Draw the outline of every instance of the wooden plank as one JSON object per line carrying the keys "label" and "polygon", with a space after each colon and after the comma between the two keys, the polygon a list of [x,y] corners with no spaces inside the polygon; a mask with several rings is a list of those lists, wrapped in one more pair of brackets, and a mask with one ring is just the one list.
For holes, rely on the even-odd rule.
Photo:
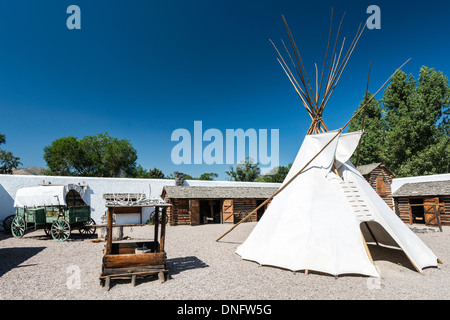
{"label": "wooden plank", "polygon": [[438,196],[433,198],[425,198],[424,201],[424,209],[425,223],[428,225],[434,226],[438,225],[437,217],[435,213],[434,207],[439,205],[439,200]]}
{"label": "wooden plank", "polygon": [[234,223],[234,214],[233,216],[234,208],[234,203],[232,199],[226,199],[223,201],[222,208],[222,222],[225,223]]}
{"label": "wooden plank", "polygon": [[132,275],[130,274],[147,273],[153,273],[151,272],[157,273],[157,272],[166,270],[166,266],[164,264],[160,265],[146,266],[136,267],[114,268],[103,268],[101,277],[105,277],[109,275],[123,275],[127,274]]}
{"label": "wooden plank", "polygon": [[113,268],[136,267],[143,266],[158,265],[165,264],[166,260],[166,252],[158,252],[160,253],[136,254],[108,254],[104,255],[103,260],[103,268]]}
{"label": "wooden plank", "polygon": [[200,209],[199,200],[193,199],[194,200],[189,200],[189,205],[190,221],[190,225],[194,226],[200,224]]}
{"label": "wooden plank", "polygon": [[129,273],[118,273],[105,275],[101,275],[98,279],[108,279],[106,280],[113,278],[131,278],[133,275],[138,276],[157,275],[161,273],[166,274],[168,274],[169,270],[163,269],[159,270],[155,269],[156,270],[151,270],[139,272]]}

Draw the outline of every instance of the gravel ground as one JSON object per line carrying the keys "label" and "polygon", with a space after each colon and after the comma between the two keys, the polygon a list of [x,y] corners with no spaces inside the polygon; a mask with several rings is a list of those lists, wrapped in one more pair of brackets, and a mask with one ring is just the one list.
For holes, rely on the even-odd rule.
{"label": "gravel ground", "polygon": [[[270,267],[261,267],[256,263],[242,260],[234,251],[247,237],[256,223],[243,223],[218,242],[214,240],[229,229],[229,225],[212,224],[192,227],[186,226],[167,227],[166,238],[167,265],[172,278],[161,284],[157,278],[138,279],[136,287],[131,287],[129,280],[111,281],[111,290],[105,291],[100,285],[98,278],[100,274],[104,243],[95,243],[78,235],[75,230],[68,241],[59,243],[45,236],[43,230],[27,232],[22,239],[16,239],[8,235],[0,234],[0,299],[32,299],[61,300],[65,299],[100,300],[132,299],[203,300],[275,300],[326,299],[330,300],[369,299],[402,299],[450,299],[450,227],[444,227],[444,232],[428,230],[418,235],[444,263],[437,268],[428,268],[420,275],[401,251],[369,245],[381,278],[370,278],[362,276],[345,276],[335,277],[311,272],[307,275]],[[125,228],[124,234],[134,239],[149,239],[153,227],[137,227],[132,229]],[[423,231],[423,226],[413,226]]]}

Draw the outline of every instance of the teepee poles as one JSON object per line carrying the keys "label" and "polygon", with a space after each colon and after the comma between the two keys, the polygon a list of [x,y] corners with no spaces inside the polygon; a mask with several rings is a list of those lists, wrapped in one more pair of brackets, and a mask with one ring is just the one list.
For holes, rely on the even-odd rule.
{"label": "teepee poles", "polygon": [[[291,31],[284,16],[282,18],[286,29],[293,53],[292,56],[282,39],[281,41],[286,52],[298,76],[299,82],[296,78],[278,49],[274,43],[270,40],[276,51],[279,57],[278,61],[295,89],[312,120],[311,125],[306,134],[312,134],[329,131],[322,118],[322,114],[324,109],[336,87],[344,70],[365,28],[360,25],[352,42],[346,52],[342,60],[341,59],[346,39],[344,38],[340,47],[339,53],[336,51],[342,24],[345,14],[342,16],[334,42],[330,61],[328,61],[328,55],[330,48],[333,23],[333,8],[331,14],[330,28],[323,65],[320,74],[320,83],[319,80],[319,71],[316,63],[315,65],[316,77],[315,81],[316,87],[315,93],[312,88],[311,83],[300,53]],[[324,77],[328,62],[328,73],[325,79]],[[322,88],[324,90],[322,95]],[[294,63],[293,55],[295,59]]]}
{"label": "teepee poles", "polygon": [[298,176],[308,167],[310,163],[316,159],[328,145],[337,138],[352,120],[365,108],[367,104],[371,102],[373,99],[391,79],[410,59],[405,62],[398,68],[395,71],[376,92],[368,99],[366,103],[357,110],[350,119],[346,122],[344,126],[338,130],[336,134],[332,138],[314,157],[307,162],[305,166],[298,171],[293,177],[284,184],[271,196],[262,203],[239,222],[236,224],[220,237],[216,239],[216,242],[223,238],[223,237],[229,233],[241,223],[249,219],[251,215],[255,213],[270,201],[278,194],[283,190]]}

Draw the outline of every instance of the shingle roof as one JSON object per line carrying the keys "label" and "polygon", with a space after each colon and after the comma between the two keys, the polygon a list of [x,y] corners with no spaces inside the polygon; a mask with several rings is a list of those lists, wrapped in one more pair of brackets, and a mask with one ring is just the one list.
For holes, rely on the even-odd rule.
{"label": "shingle roof", "polygon": [[371,172],[381,164],[382,163],[371,163],[373,164],[368,164],[359,166],[358,165],[357,170],[363,175],[369,174]]}
{"label": "shingle roof", "polygon": [[412,196],[435,196],[450,195],[450,180],[445,180],[443,181],[434,181],[424,182],[410,183],[406,183],[393,193],[393,197]]}
{"label": "shingle roof", "polygon": [[217,198],[226,199],[249,198],[264,199],[268,198],[276,192],[280,188],[274,187],[223,187],[185,186],[165,186],[164,188],[169,198],[188,199],[219,199]]}

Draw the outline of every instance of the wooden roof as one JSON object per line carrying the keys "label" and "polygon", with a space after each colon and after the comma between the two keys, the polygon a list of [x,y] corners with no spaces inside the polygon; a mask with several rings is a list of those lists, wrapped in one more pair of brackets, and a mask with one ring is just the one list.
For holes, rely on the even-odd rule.
{"label": "wooden roof", "polygon": [[394,176],[394,174],[389,170],[381,163],[372,163],[370,164],[362,165],[357,167],[357,169],[363,176],[366,175],[370,174],[373,171],[379,167],[380,167],[388,172],[389,172],[390,175]]}
{"label": "wooden roof", "polygon": [[432,181],[426,182],[406,183],[399,188],[398,190],[393,193],[393,197],[401,197],[424,196],[435,196],[450,195],[450,180],[445,180],[443,181]]}
{"label": "wooden roof", "polygon": [[180,199],[231,199],[246,198],[267,199],[279,189],[278,187],[226,187],[218,186],[214,187],[196,186],[165,186],[163,189],[163,194],[166,193],[169,198]]}
{"label": "wooden roof", "polygon": [[372,163],[370,164],[362,165],[357,167],[357,170],[363,175],[369,174],[370,173],[378,167],[381,163]]}

